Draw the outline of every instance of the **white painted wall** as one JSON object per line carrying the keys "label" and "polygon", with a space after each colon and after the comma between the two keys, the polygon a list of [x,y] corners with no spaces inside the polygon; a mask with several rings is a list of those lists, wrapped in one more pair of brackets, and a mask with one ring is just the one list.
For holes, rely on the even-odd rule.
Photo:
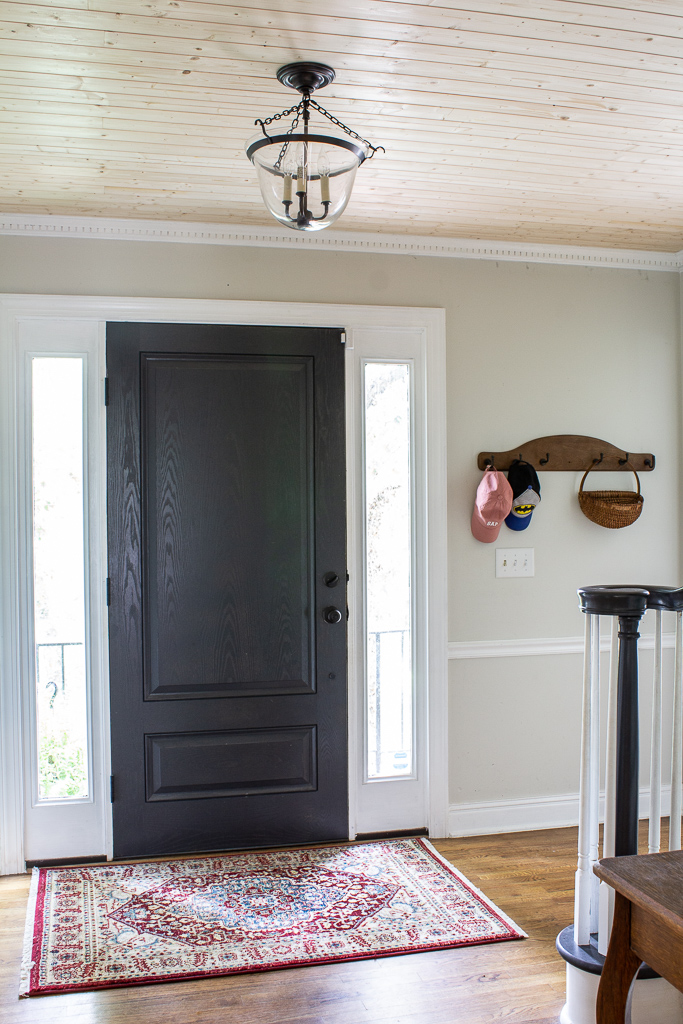
{"label": "white painted wall", "polygon": [[[675,273],[437,258],[137,242],[1,237],[4,292],[214,298],[445,307],[448,339],[450,641],[578,636],[583,632],[575,591],[579,585],[628,582],[679,583],[680,431],[679,280]],[[577,791],[581,673],[580,654],[533,657],[485,658],[450,661],[450,789],[454,820],[463,806],[472,831],[496,814],[509,827],[557,822]],[[495,579],[493,548],[474,541],[468,528],[478,476],[476,454],[484,448],[505,449],[540,435],[585,432],[633,450],[655,452],[658,468],[641,479],[646,502],[639,522],[624,531],[605,531],[583,518],[576,500],[579,475],[544,473],[541,477],[543,501],[526,534],[501,530],[499,546],[534,546],[537,570],[534,579]],[[623,478],[610,474],[595,478],[594,486],[619,486]]]}

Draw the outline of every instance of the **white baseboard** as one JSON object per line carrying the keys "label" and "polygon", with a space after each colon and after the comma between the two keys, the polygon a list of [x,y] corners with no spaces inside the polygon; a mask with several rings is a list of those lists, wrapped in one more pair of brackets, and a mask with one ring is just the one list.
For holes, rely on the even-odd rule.
{"label": "white baseboard", "polygon": [[[471,803],[451,804],[449,808],[449,837],[459,837],[507,833],[578,825],[579,799],[578,792],[544,797]],[[639,816],[647,819],[649,812],[649,787],[641,787],[639,798]],[[661,809],[662,816],[668,815],[670,806],[670,786],[662,786]],[[604,794],[600,796],[600,820],[604,814]]]}

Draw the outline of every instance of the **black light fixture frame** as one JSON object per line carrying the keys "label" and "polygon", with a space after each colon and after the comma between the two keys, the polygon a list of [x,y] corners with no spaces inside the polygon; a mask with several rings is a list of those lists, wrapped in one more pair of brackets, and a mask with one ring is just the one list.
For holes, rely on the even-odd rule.
{"label": "black light fixture frame", "polygon": [[[384,147],[373,145],[331,114],[311,97],[311,93],[330,84],[335,79],[335,71],[328,65],[308,61],[289,63],[277,70],[277,78],[283,84],[300,92],[303,97],[299,103],[266,119],[256,119],[254,123],[260,126],[264,137],[251,143],[245,152],[250,160],[259,149],[272,144],[281,144],[281,149],[277,160],[273,166],[275,173],[279,171],[289,145],[296,142],[308,143],[316,142],[346,149],[356,156],[359,165],[379,151],[385,152]],[[300,227],[317,220],[324,220],[328,213],[330,201],[321,201],[325,212],[316,218],[306,206],[307,195],[305,191],[296,193],[299,201],[297,217],[290,217],[291,200],[283,200],[286,215]],[[348,140],[317,133],[310,133],[308,129],[311,106],[349,136]],[[295,115],[288,132],[269,135],[265,127],[291,114]],[[300,120],[304,123],[302,132],[296,132]],[[339,170],[330,172],[330,178],[345,171]],[[309,176],[312,181],[321,176],[313,174]]]}

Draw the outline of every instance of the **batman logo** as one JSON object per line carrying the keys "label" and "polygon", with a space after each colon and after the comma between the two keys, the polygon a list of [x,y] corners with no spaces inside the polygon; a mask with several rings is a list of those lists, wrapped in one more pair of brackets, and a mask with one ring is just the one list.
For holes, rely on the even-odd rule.
{"label": "batman logo", "polygon": [[530,504],[515,506],[514,509],[515,514],[519,516],[527,516],[531,514],[535,509],[535,505]]}

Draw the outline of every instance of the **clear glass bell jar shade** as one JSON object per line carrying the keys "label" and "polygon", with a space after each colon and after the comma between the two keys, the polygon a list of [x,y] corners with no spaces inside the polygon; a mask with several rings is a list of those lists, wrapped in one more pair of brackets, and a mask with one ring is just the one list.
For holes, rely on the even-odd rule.
{"label": "clear glass bell jar shade", "polygon": [[324,141],[325,137],[312,135],[304,142],[298,133],[291,140],[286,136],[273,136],[271,143],[261,135],[249,140],[246,145],[247,154],[256,168],[261,192],[267,208],[280,223],[295,230],[312,231],[321,230],[336,221],[348,204],[358,166],[368,153],[367,146],[354,140],[350,149],[345,147],[350,144],[344,140],[344,147]]}

